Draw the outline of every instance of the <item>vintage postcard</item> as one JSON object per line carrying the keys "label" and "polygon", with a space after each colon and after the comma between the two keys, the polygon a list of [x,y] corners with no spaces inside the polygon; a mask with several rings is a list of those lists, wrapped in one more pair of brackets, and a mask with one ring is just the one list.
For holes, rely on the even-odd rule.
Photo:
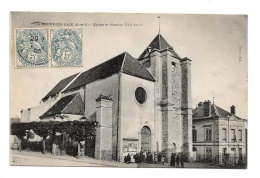
{"label": "vintage postcard", "polygon": [[248,83],[247,79],[248,67],[248,15],[137,14],[115,13],[31,12],[10,12],[10,166],[72,166],[105,167],[156,168],[182,168],[241,169],[247,168],[248,143],[247,139],[248,127]]}

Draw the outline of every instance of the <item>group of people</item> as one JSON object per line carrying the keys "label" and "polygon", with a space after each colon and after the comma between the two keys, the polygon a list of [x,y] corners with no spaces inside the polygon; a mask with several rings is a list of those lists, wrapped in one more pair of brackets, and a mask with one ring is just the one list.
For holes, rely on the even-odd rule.
{"label": "group of people", "polygon": [[180,155],[175,155],[173,152],[171,156],[170,166],[172,166],[178,168],[179,168],[181,164],[181,168],[184,168],[184,157],[182,155],[178,156]]}
{"label": "group of people", "polygon": [[149,152],[145,152],[139,151],[141,152],[133,154],[128,153],[128,155],[124,157],[124,162],[128,164],[131,163],[139,163],[143,162],[152,163],[153,161],[153,155]]}
{"label": "group of people", "polygon": [[[145,152],[139,151],[141,152],[133,154],[128,153],[128,155],[124,157],[124,162],[128,164],[131,163],[142,163],[140,162],[153,163],[158,164],[159,162],[164,165],[165,159],[165,158],[164,154],[161,154],[159,160],[159,156],[156,152],[153,158],[153,154],[149,152]],[[184,157],[181,155],[176,154],[172,153],[170,162],[170,166],[174,166],[172,167],[180,168],[178,167],[184,168]]]}

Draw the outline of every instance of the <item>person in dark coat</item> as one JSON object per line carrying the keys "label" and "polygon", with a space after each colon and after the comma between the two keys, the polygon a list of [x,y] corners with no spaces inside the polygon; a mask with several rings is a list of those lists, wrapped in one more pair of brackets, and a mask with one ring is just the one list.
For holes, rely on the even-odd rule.
{"label": "person in dark coat", "polygon": [[172,152],[170,165],[171,166],[175,167],[175,156]]}
{"label": "person in dark coat", "polygon": [[138,156],[137,152],[134,156],[135,162],[136,163],[138,163]]}
{"label": "person in dark coat", "polygon": [[127,156],[125,156],[124,159],[124,163],[127,163]]}
{"label": "person in dark coat", "polygon": [[184,168],[184,158],[181,154],[180,160],[181,168]]}
{"label": "person in dark coat", "polygon": [[178,155],[176,157],[176,167],[179,168],[179,165],[180,159]]}
{"label": "person in dark coat", "polygon": [[143,156],[143,152],[141,150],[138,157],[139,157],[138,163],[139,161],[139,163],[143,162],[143,158],[142,160]]}
{"label": "person in dark coat", "polygon": [[127,163],[130,163],[131,160],[130,153],[128,153],[127,158]]}

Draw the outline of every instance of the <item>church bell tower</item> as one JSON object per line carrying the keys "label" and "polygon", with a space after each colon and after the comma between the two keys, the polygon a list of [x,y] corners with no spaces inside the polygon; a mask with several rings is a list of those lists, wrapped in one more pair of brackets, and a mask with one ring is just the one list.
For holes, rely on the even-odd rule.
{"label": "church bell tower", "polygon": [[191,60],[187,58],[180,58],[173,48],[159,33],[152,41],[139,57],[138,60],[149,70],[156,80],[155,85],[155,109],[156,113],[155,122],[155,130],[154,137],[158,153],[161,152],[164,154],[166,163],[170,161],[171,153],[182,154],[189,160],[192,158],[192,116],[191,93]]}

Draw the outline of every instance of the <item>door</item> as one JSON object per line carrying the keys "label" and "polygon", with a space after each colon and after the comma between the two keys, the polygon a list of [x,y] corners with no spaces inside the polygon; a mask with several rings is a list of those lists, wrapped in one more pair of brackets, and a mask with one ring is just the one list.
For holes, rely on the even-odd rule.
{"label": "door", "polygon": [[212,148],[210,147],[206,147],[205,150],[205,161],[208,162],[212,162]]}
{"label": "door", "polygon": [[141,150],[145,152],[150,152],[151,150],[151,131],[149,127],[145,126],[141,129]]}
{"label": "door", "polygon": [[242,148],[239,148],[239,163],[242,163],[243,161]]}

